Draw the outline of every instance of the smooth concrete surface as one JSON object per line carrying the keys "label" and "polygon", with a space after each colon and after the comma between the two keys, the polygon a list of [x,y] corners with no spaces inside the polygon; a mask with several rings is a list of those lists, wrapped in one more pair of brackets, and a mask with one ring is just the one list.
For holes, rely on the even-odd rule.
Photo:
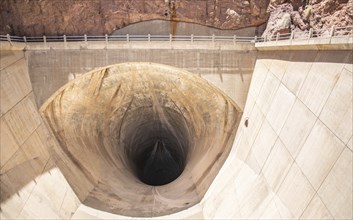
{"label": "smooth concrete surface", "polygon": [[[83,203],[91,207],[117,214],[140,217],[152,217],[174,213],[197,204],[202,198],[227,157],[235,137],[236,129],[241,116],[241,110],[232,100],[205,80],[198,76],[174,67],[158,64],[137,62],[118,64],[91,71],[65,85],[44,103],[40,111],[60,144],[60,148],[54,150],[63,161],[70,161],[71,166],[59,165],[76,193]],[[163,148],[170,152],[178,163],[183,163],[183,172],[177,179],[167,185],[153,186],[144,183],[139,174],[139,165],[145,156],[154,144],[158,140],[167,143]],[[165,163],[166,168],[172,167]]]}
{"label": "smooth concrete surface", "polygon": [[[353,72],[352,51],[342,50],[317,49],[308,51],[294,50],[279,51],[275,46],[274,50],[259,52],[243,114],[230,154],[200,203],[185,210],[160,218],[210,219],[352,219],[352,76]],[[23,121],[29,119],[27,111],[36,107],[22,108],[35,100],[32,94],[30,100],[16,108],[21,93],[26,93],[27,89],[15,88],[16,92],[12,98],[1,98],[1,107],[4,99],[16,104],[11,109],[11,104],[5,104],[9,110],[2,110],[1,139],[1,160],[8,160],[0,168],[9,170],[6,175],[1,172],[1,187],[6,186],[5,178],[13,178],[9,185],[14,188],[2,191],[1,218],[17,217],[22,215],[34,219],[48,219],[49,213],[41,210],[52,210],[53,218],[65,218],[60,213],[60,202],[67,211],[67,218],[78,219],[111,219],[128,218],[91,208],[77,201],[59,170],[54,168],[53,172],[46,172],[41,176],[27,170],[31,166],[22,166],[26,154],[18,155],[13,152],[23,152],[26,145],[18,145],[27,139],[21,135],[30,135],[34,126]],[[61,189],[52,186],[61,180],[66,188],[69,202],[63,200],[62,193],[54,193]],[[16,59],[15,51],[11,51],[6,60]],[[42,142],[44,147],[51,148],[48,139]],[[39,184],[41,177],[52,184]],[[38,124],[41,119],[34,116],[33,123]],[[1,65],[2,78],[7,66]],[[5,164],[16,164],[7,169]],[[35,147],[32,152],[42,152]],[[7,88],[2,80],[1,88]],[[8,194],[7,199],[3,200],[4,193]],[[16,126],[26,130],[17,131]],[[55,165],[55,157],[50,164]],[[16,71],[8,75],[16,75]],[[248,119],[248,127],[244,125]],[[35,110],[32,115],[38,115]],[[24,149],[18,151],[12,149]]]}
{"label": "smooth concrete surface", "polygon": [[270,50],[268,51],[279,50],[281,51],[286,50],[353,50],[353,35],[342,35],[344,36],[325,37],[315,38],[315,37],[307,39],[292,39],[275,41],[261,42],[256,43],[256,48],[259,50],[265,50],[263,51]]}
{"label": "smooth concrete surface", "polygon": [[[55,49],[43,46],[45,44],[32,44],[27,47],[26,56],[28,57],[30,78],[36,98],[36,102],[39,107],[57,90],[71,80],[89,71],[100,67],[119,63],[130,62],[150,62],[164,64],[180,68],[200,76],[213,84],[219,88],[234,100],[240,108],[244,108],[246,99],[257,54],[254,45],[249,43],[230,45],[224,42],[213,45],[209,42],[196,42],[199,44],[194,45],[189,42],[173,42],[171,47],[169,42],[132,42],[116,44],[117,48],[111,47],[104,49],[104,43],[101,48],[95,49],[91,46],[90,49],[80,48],[85,43],[68,43],[67,50],[62,43],[58,43]],[[129,45],[135,46],[129,49]]]}
{"label": "smooth concrete surface", "polygon": [[156,35],[167,35],[171,34],[176,35],[190,35],[196,33],[199,35],[204,36],[218,35],[219,36],[231,36],[235,35],[240,36],[248,36],[252,37],[256,35],[256,31],[257,27],[252,27],[235,30],[225,30],[209,27],[203,25],[192,23],[172,21],[160,20],[153,20],[149,21],[146,21],[135,23],[114,31],[111,35],[123,35],[127,34],[134,35],[149,35],[147,34]]}
{"label": "smooth concrete surface", "polygon": [[29,77],[27,60],[23,51],[19,50],[0,50],[1,74],[1,91],[0,95],[1,105],[1,122],[0,126],[1,130],[1,156],[0,160],[1,164],[1,189],[1,204],[0,219],[37,219],[41,218],[52,219],[66,219],[71,217],[78,207],[80,203],[77,197],[56,165],[53,158],[49,154],[49,150],[56,143],[44,124],[35,104],[35,99]]}
{"label": "smooth concrete surface", "polygon": [[[270,53],[261,53],[257,60],[251,85],[241,124],[230,155],[203,200],[205,218],[271,219],[352,219],[352,151],[349,140],[352,135],[352,51],[278,51]],[[244,119],[248,119],[249,127],[244,126]]]}

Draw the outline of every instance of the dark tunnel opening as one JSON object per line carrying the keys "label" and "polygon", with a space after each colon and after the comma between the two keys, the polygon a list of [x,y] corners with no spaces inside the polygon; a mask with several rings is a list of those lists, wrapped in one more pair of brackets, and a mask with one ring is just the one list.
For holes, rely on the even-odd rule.
{"label": "dark tunnel opening", "polygon": [[137,168],[138,174],[139,179],[146,184],[155,186],[164,185],[169,183],[176,179],[182,173],[183,169],[183,162],[184,158],[174,150],[168,146],[169,139],[157,139],[153,138],[155,143],[154,146],[145,147],[146,149],[142,154],[138,156],[136,163],[138,164]]}
{"label": "dark tunnel opening", "polygon": [[129,165],[132,169],[138,179],[147,185],[158,186],[164,185],[172,182],[180,176],[185,168],[190,141],[188,128],[182,115],[170,109],[164,109],[162,114],[158,113],[154,113],[149,109],[145,109],[145,112],[139,112],[138,120],[130,124],[132,126],[126,135],[127,145],[126,152],[129,159]]}

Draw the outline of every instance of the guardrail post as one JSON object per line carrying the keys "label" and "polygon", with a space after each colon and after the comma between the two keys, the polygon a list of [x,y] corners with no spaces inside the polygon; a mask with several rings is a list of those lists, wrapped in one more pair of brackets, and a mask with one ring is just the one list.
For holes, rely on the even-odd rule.
{"label": "guardrail post", "polygon": [[258,42],[257,41],[257,36],[255,35],[254,39],[254,43]]}
{"label": "guardrail post", "polygon": [[332,26],[330,32],[330,44],[331,42],[331,41],[334,36],[336,27],[334,26]]}
{"label": "guardrail post", "polygon": [[11,46],[13,45],[11,41],[11,38],[9,34],[7,34],[7,39]]}
{"label": "guardrail post", "polygon": [[308,39],[310,39],[311,38],[313,33],[313,29],[311,27],[309,30]]}
{"label": "guardrail post", "polygon": [[130,41],[129,38],[129,34],[126,34],[126,41],[129,42]]}
{"label": "guardrail post", "polygon": [[276,37],[276,41],[278,41],[280,36],[280,34],[281,33],[277,32]]}
{"label": "guardrail post", "polygon": [[23,36],[23,42],[25,42],[27,48],[27,40],[26,36]]}
{"label": "guardrail post", "polygon": [[47,40],[45,35],[43,35],[43,41],[46,48],[47,45]]}
{"label": "guardrail post", "polygon": [[87,34],[84,34],[84,40],[87,45]]}
{"label": "guardrail post", "polygon": [[172,41],[172,34],[169,34],[169,40],[171,44]]}
{"label": "guardrail post", "polygon": [[108,36],[109,35],[105,34],[105,42],[107,48],[108,46]]}
{"label": "guardrail post", "polygon": [[233,44],[237,44],[236,43],[237,36],[235,34],[233,37]]}
{"label": "guardrail post", "polygon": [[291,45],[294,38],[294,32],[291,32],[290,39],[290,43]]}
{"label": "guardrail post", "polygon": [[152,41],[151,40],[151,36],[152,35],[148,34],[148,42]]}
{"label": "guardrail post", "polygon": [[291,42],[294,38],[294,32],[291,32],[290,38]]}
{"label": "guardrail post", "polygon": [[213,34],[212,37],[212,43],[215,43],[215,34]]}
{"label": "guardrail post", "polygon": [[194,40],[194,36],[195,35],[191,34],[191,41],[193,44]]}
{"label": "guardrail post", "polygon": [[63,35],[64,42],[64,46],[66,49],[67,43],[66,35]]}
{"label": "guardrail post", "polygon": [[333,37],[335,32],[335,26],[332,26],[330,32],[330,37]]}

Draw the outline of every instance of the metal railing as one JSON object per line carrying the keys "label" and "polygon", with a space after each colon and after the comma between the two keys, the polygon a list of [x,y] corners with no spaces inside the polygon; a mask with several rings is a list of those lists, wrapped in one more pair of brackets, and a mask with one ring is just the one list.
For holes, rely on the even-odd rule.
{"label": "metal railing", "polygon": [[256,36],[252,37],[243,37],[234,35],[232,36],[219,36],[213,35],[209,36],[187,35],[138,35],[114,35],[92,36],[85,35],[81,36],[50,36],[30,37],[22,36],[24,37],[5,35],[0,35],[0,41],[6,41],[10,43],[17,42],[27,43],[34,42],[44,42],[45,44],[48,42],[87,42],[92,41],[109,42],[136,42],[141,41],[145,42],[162,41],[167,41],[171,42],[178,41],[201,42],[204,41],[213,42],[217,42],[250,43],[274,41],[301,39],[323,38],[342,37],[353,36],[353,26],[346,26],[344,27],[333,27],[330,29],[311,29],[304,32],[296,33],[295,32],[282,34],[278,33],[276,35],[261,37]]}
{"label": "metal railing", "polygon": [[275,35],[269,36],[265,36],[263,39],[264,42],[272,41],[291,40],[297,40],[295,39],[301,40],[317,38],[337,38],[348,37],[353,36],[353,26],[349,26],[339,27],[332,26],[331,29],[312,29],[312,28],[303,32],[294,33],[296,32],[282,34],[278,33]]}
{"label": "metal railing", "polygon": [[111,42],[118,41],[122,42],[141,41],[147,42],[158,41],[187,41],[194,42],[203,41],[220,42],[224,41],[233,42],[259,42],[264,39],[260,37],[242,37],[234,35],[235,36],[219,36],[213,35],[209,36],[187,35],[132,35],[127,34],[125,35],[114,35],[92,36],[85,35],[81,36],[65,36],[67,35],[59,36],[52,36],[30,37],[24,37],[5,35],[0,35],[0,41],[17,42],[22,42],[26,43],[33,42],[45,42],[43,43],[52,42],[78,42],[99,41],[103,41]]}

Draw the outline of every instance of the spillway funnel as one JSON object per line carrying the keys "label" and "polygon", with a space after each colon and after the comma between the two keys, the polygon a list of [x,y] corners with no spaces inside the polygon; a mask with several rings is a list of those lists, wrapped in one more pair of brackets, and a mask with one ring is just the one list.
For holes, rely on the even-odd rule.
{"label": "spillway funnel", "polygon": [[79,198],[83,203],[94,208],[113,213],[127,216],[144,217],[159,216],[177,212],[197,204],[202,198],[227,157],[232,146],[241,115],[241,111],[234,102],[216,87],[194,74],[169,66],[151,63],[125,63],[105,67],[91,71],[69,82],[49,98],[41,108],[41,113],[48,126],[55,136],[58,142],[51,150],[56,162]]}

